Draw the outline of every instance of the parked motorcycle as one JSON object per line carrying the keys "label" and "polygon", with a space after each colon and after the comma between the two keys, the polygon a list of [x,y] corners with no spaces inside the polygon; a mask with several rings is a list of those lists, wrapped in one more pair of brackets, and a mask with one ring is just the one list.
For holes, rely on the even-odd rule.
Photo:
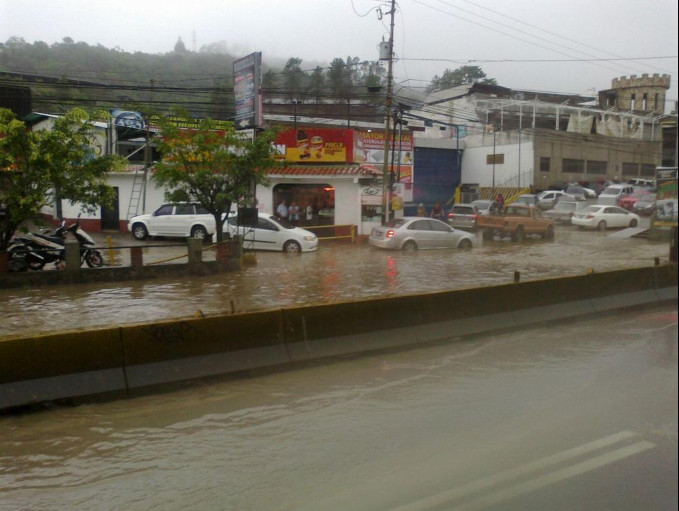
{"label": "parked motorcycle", "polygon": [[78,218],[76,222],[67,228],[64,221],[55,231],[48,231],[40,233],[30,233],[24,236],[14,238],[8,250],[10,257],[9,263],[10,271],[42,270],[46,264],[55,263],[57,269],[63,268],[65,261],[65,244],[68,233],[72,233],[80,245],[81,264],[85,263],[91,268],[103,267],[103,255],[98,251],[93,249],[95,242],[81,227]]}

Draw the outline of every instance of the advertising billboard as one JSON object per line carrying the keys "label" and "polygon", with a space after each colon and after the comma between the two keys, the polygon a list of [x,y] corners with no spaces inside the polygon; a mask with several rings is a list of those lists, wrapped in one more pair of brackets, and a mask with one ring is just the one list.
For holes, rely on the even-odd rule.
{"label": "advertising billboard", "polygon": [[352,159],[352,145],[351,131],[347,130],[306,128],[297,130],[291,130],[281,133],[276,140],[276,146],[278,154],[278,159],[296,163],[350,163]]}
{"label": "advertising billboard", "polygon": [[678,204],[679,195],[678,184],[678,171],[676,167],[664,168],[661,167],[656,169],[657,194],[656,225],[677,226],[679,209]]}
{"label": "advertising billboard", "polygon": [[235,125],[237,130],[257,128],[263,124],[263,115],[261,87],[261,73],[262,53],[258,52],[247,56],[234,62],[233,66],[234,84],[235,106]]}
{"label": "advertising billboard", "polygon": [[[395,162],[389,167],[394,176],[394,182],[407,183],[413,183],[414,149],[413,138],[411,133],[403,133],[399,143],[398,134],[392,134],[390,145],[389,160]],[[384,164],[384,151],[385,137],[384,133],[380,132],[354,131],[353,159],[355,163],[367,163],[380,166]]]}

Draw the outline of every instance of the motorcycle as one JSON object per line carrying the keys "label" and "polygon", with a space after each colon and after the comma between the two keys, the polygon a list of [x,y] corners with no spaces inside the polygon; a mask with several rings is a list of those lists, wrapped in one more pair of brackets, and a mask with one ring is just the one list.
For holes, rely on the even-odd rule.
{"label": "motorcycle", "polygon": [[10,271],[42,270],[47,263],[55,263],[57,269],[62,269],[65,265],[65,244],[68,233],[72,233],[80,245],[81,263],[85,263],[91,268],[103,267],[103,255],[98,251],[93,249],[95,242],[81,227],[78,219],[75,223],[67,228],[64,221],[55,231],[48,231],[41,233],[30,233],[24,236],[14,238],[9,248],[10,259],[9,263]]}

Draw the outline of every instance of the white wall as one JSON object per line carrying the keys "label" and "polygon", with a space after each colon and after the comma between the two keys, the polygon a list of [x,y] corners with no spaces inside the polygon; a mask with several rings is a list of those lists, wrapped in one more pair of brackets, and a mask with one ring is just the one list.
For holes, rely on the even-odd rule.
{"label": "white wall", "polygon": [[[478,184],[483,187],[493,187],[493,164],[487,164],[487,157],[494,154],[492,143],[492,135],[490,135],[491,141],[491,146],[484,145],[476,147],[471,147],[467,144],[462,157],[462,184]],[[514,187],[518,185],[519,165],[519,143],[503,145],[496,145],[495,154],[504,154],[504,164],[495,164],[495,186],[510,186]],[[530,140],[521,144],[521,166],[521,187],[533,186],[535,154],[533,141]]]}

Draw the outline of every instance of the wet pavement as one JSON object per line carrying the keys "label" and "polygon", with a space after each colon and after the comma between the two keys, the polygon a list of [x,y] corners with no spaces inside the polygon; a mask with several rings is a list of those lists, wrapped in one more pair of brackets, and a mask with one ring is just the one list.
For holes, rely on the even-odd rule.
{"label": "wet pavement", "polygon": [[[326,243],[315,253],[296,255],[261,252],[257,254],[258,265],[239,272],[207,277],[167,278],[142,282],[93,284],[32,289],[0,290],[0,336],[14,334],[148,321],[159,319],[192,316],[200,309],[205,315],[231,311],[231,300],[239,312],[301,304],[324,303],[345,300],[472,287],[512,282],[514,271],[520,271],[524,280],[583,274],[590,268],[600,271],[652,265],[656,256],[667,262],[669,251],[668,242],[654,242],[644,239],[614,239],[607,233],[581,231],[570,226],[558,226],[555,241],[534,239],[521,243],[506,241],[483,242],[477,234],[477,246],[470,252],[450,250],[420,251],[415,254],[383,251],[364,245]],[[186,253],[185,243],[175,243],[174,247],[147,250],[147,260],[175,257]],[[152,240],[152,244],[169,244],[168,240]],[[133,240],[115,240],[128,243]]]}
{"label": "wet pavement", "polygon": [[418,349],[342,359],[331,363],[248,379],[215,380],[195,384],[171,394],[0,417],[0,508],[4,511],[227,510],[250,511],[534,511],[677,510],[677,391],[677,306],[665,307],[545,326],[519,332],[485,336]]}

